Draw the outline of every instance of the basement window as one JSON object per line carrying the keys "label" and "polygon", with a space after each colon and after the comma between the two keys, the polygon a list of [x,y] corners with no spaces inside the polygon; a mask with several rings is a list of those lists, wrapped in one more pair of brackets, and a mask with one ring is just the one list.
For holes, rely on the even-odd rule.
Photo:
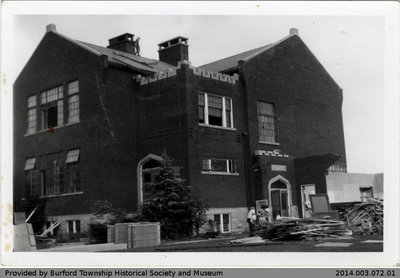
{"label": "basement window", "polygon": [[203,159],[202,162],[202,174],[219,174],[234,175],[238,175],[237,166],[237,161],[232,159]]}
{"label": "basement window", "polygon": [[68,221],[67,222],[67,227],[68,233],[69,235],[80,234],[81,230],[81,225],[80,220],[70,220]]}
{"label": "basement window", "polygon": [[217,229],[218,232],[222,233],[226,233],[231,231],[230,214],[214,214],[214,221],[216,225]]}
{"label": "basement window", "polygon": [[199,93],[198,96],[199,122],[199,124],[202,124],[210,126],[229,128],[233,128],[232,100],[230,98],[213,95],[205,93]]}
{"label": "basement window", "polygon": [[53,128],[58,126],[62,126],[64,122],[63,95],[63,86],[59,86],[46,91],[41,93],[41,121],[42,125],[41,127],[43,130]]}

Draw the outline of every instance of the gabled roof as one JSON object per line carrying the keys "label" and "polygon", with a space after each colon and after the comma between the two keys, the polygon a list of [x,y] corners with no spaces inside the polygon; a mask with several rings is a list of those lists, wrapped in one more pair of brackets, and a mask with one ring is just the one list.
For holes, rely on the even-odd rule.
{"label": "gabled roof", "polygon": [[162,72],[166,72],[170,70],[174,69],[174,66],[164,62],[157,60],[135,55],[129,53],[108,48],[72,39],[55,31],[50,31],[53,33],[73,43],[78,46],[99,56],[104,55],[108,56],[108,61],[115,64],[128,67],[132,69],[140,72],[157,74]]}
{"label": "gabled roof", "polygon": [[235,55],[207,64],[203,65],[199,67],[205,69],[209,71],[218,72],[226,72],[238,68],[239,61],[246,61],[272,48],[291,37],[295,35],[290,35],[275,43],[266,45],[261,47],[244,52]]}

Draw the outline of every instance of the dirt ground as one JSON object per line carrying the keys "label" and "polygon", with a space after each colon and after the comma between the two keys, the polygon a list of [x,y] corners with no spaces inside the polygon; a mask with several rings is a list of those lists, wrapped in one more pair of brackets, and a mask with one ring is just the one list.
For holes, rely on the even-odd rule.
{"label": "dirt ground", "polygon": [[[302,241],[272,241],[264,243],[244,244],[231,244],[232,237],[221,238],[199,241],[183,242],[173,242],[163,243],[159,246],[151,247],[146,247],[121,250],[117,252],[383,252],[383,237],[375,235],[364,235],[360,236],[355,236],[339,238],[326,238],[318,240]],[[328,246],[317,246],[323,244]]]}

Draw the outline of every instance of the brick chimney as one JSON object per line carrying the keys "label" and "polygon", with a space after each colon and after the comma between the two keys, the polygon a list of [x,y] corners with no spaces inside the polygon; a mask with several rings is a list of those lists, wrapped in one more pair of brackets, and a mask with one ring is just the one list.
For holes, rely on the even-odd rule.
{"label": "brick chimney", "polygon": [[176,66],[177,65],[179,61],[185,60],[189,60],[188,48],[189,46],[187,42],[189,38],[187,38],[179,36],[175,38],[174,38],[162,43],[158,44],[159,48],[158,53],[159,51],[159,60]]}
{"label": "brick chimney", "polygon": [[129,33],[126,33],[110,39],[109,40],[109,44],[108,48],[125,52],[132,54],[137,55],[139,54],[136,47],[135,46],[137,42],[135,41],[134,40],[134,35]]}

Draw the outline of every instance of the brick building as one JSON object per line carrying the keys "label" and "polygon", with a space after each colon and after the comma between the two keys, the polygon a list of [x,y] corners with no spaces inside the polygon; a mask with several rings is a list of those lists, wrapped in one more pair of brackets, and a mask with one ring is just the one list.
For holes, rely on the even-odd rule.
{"label": "brick building", "polygon": [[139,56],[133,35],[127,33],[109,40],[110,46],[103,47],[71,39],[57,32],[55,26],[50,24],[43,38],[14,84],[14,202],[16,211],[24,211],[29,198],[36,196],[46,201],[42,212],[46,220],[60,222],[60,230],[72,233],[85,230],[91,218],[90,208],[96,200],[108,200],[115,206],[134,213],[143,201],[152,194],[151,182],[156,174],[161,153],[165,151],[182,167],[181,174],[193,188],[193,194],[209,205],[209,218],[216,220],[222,232],[245,230],[248,207],[263,199],[272,209],[274,216],[301,216],[302,191],[306,185],[314,185],[317,193],[326,193],[325,170],[339,160],[345,166],[345,150],[341,108],[342,104],[342,91],[300,38],[296,29],[290,29],[290,35],[277,42],[196,68],[189,63],[188,39],[181,36],[159,44],[159,61]]}

